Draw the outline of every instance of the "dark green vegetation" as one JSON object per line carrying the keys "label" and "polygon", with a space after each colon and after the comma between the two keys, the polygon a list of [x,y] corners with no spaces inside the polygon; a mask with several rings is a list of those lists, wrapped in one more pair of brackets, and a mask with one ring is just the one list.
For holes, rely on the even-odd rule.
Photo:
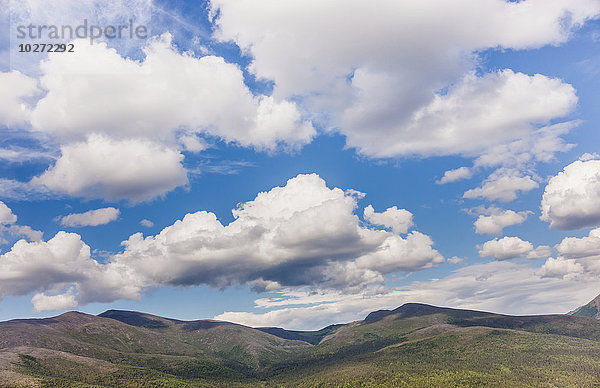
{"label": "dark green vegetation", "polygon": [[184,387],[188,386],[325,387],[414,386],[418,387],[489,386],[516,387],[600,387],[600,321],[587,317],[559,315],[516,317],[475,311],[441,308],[419,304],[406,304],[397,309],[372,312],[365,320],[343,325],[333,325],[318,331],[290,331],[278,328],[250,328],[232,323],[213,321],[179,321],[135,312],[111,311],[95,316],[72,312],[53,318],[34,320],[18,320],[0,323],[0,382],[9,386],[63,386]]}

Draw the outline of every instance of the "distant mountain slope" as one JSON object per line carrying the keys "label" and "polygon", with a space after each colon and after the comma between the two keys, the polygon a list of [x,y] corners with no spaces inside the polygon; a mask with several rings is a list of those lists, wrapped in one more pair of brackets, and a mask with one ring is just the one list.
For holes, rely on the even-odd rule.
{"label": "distant mountain slope", "polygon": [[439,307],[417,303],[407,303],[393,310],[379,310],[371,313],[364,319],[363,323],[372,323],[381,320],[388,316],[393,315],[397,319],[411,317],[422,316],[441,313],[450,315],[456,317],[468,318],[488,316],[495,315],[493,314],[479,311],[458,309]]}
{"label": "distant mountain slope", "polygon": [[333,325],[317,331],[296,331],[279,328],[251,328],[233,323],[210,320],[184,321],[131,311],[110,310],[97,316],[73,312],[50,318],[0,322],[0,386],[77,386],[81,384],[93,386],[233,387],[276,386],[286,387],[339,386],[419,386],[436,387],[459,386],[600,386],[600,321],[586,317],[562,315],[514,316],[409,303],[392,310],[382,310],[371,313],[362,321]]}
{"label": "distant mountain slope", "polygon": [[233,370],[246,371],[285,358],[296,350],[301,350],[311,345],[300,341],[287,340],[247,327],[226,322],[204,321],[181,321],[159,317],[141,313],[112,310],[96,316],[75,312],[69,312],[53,318],[9,321],[0,323],[0,348],[9,348],[23,346],[63,351],[77,355],[110,361],[125,357],[142,366],[145,361],[138,355],[161,355],[170,356],[174,362],[176,358],[200,360],[215,366],[224,366]]}
{"label": "distant mountain slope", "polygon": [[600,295],[599,295],[587,304],[578,308],[575,310],[568,313],[570,315],[576,316],[591,317],[596,319],[600,319]]}
{"label": "distant mountain slope", "polygon": [[414,320],[420,317],[431,320],[435,316],[439,322],[461,327],[480,326],[520,330],[550,334],[555,334],[595,340],[600,340],[600,325],[583,317],[558,314],[554,315],[513,316],[477,311],[447,308],[415,303],[408,303],[394,310],[382,310],[369,314],[361,324],[365,324],[410,319]]}
{"label": "distant mountain slope", "polygon": [[315,345],[319,343],[326,337],[336,332],[339,328],[345,326],[342,324],[334,324],[317,331],[303,331],[287,330],[282,328],[274,327],[260,327],[256,329],[276,336],[282,338],[287,339],[304,341],[311,344]]}
{"label": "distant mountain slope", "polygon": [[133,311],[113,310],[109,310],[98,315],[100,317],[115,319],[116,320],[132,326],[143,327],[152,329],[165,328],[169,327],[172,323],[176,323],[181,321],[156,316],[149,314],[141,313]]}

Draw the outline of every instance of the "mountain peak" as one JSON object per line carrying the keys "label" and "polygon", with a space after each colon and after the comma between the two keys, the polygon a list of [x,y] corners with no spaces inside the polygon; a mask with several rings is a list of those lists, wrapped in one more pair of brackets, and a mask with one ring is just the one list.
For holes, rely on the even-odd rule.
{"label": "mountain peak", "polygon": [[460,317],[470,317],[491,315],[489,313],[480,311],[442,307],[419,303],[406,303],[401,306],[393,310],[380,310],[372,312],[364,319],[362,323],[365,324],[373,323],[392,315],[397,319],[422,316],[436,314],[445,314]]}
{"label": "mountain peak", "polygon": [[403,317],[412,316],[416,316],[432,314],[437,313],[444,308],[418,303],[407,303],[393,310],[379,310],[369,313],[363,321],[366,324],[375,322],[380,320],[390,315],[400,315]]}
{"label": "mountain peak", "polygon": [[108,310],[98,315],[100,317],[113,319],[132,326],[142,327],[154,329],[165,328],[169,327],[169,323],[176,321],[148,314],[134,311],[120,310]]}
{"label": "mountain peak", "polygon": [[600,294],[592,300],[587,304],[580,307],[568,313],[568,315],[578,316],[591,317],[596,319],[600,319]]}

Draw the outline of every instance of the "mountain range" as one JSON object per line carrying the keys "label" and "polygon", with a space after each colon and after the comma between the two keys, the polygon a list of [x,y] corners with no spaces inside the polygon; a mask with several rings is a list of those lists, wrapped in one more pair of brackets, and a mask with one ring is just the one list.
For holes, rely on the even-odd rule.
{"label": "mountain range", "polygon": [[348,387],[383,386],[506,386],[591,387],[600,385],[600,324],[597,299],[566,315],[511,316],[478,311],[438,307],[410,302],[395,309],[371,312],[363,321],[332,325],[317,331],[294,331],[281,328],[253,328],[233,323],[210,320],[184,321],[131,311],[110,310],[96,316],[73,311],[52,318],[12,320],[0,323],[0,386],[155,387],[246,387],[281,386],[285,387],[340,386]]}

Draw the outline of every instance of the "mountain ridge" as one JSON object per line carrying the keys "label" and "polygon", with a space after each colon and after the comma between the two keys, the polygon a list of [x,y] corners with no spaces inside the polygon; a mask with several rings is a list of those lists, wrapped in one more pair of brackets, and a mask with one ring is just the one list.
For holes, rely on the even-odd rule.
{"label": "mountain ridge", "polygon": [[0,321],[0,383],[22,381],[49,386],[73,386],[81,383],[96,386],[225,386],[256,387],[273,382],[276,386],[355,385],[396,386],[400,385],[445,386],[490,384],[500,386],[538,386],[557,380],[556,386],[592,386],[600,383],[596,366],[600,361],[600,320],[574,315],[549,315],[515,316],[414,303],[407,303],[394,309],[373,311],[362,320],[329,326],[315,331],[288,330],[274,327],[250,327],[234,323],[214,320],[179,320],[146,313],[123,310],[108,310],[96,316],[74,311],[47,318]]}
{"label": "mountain ridge", "polygon": [[598,295],[588,303],[566,314],[569,315],[578,316],[591,317],[596,319],[600,319],[600,295]]}

